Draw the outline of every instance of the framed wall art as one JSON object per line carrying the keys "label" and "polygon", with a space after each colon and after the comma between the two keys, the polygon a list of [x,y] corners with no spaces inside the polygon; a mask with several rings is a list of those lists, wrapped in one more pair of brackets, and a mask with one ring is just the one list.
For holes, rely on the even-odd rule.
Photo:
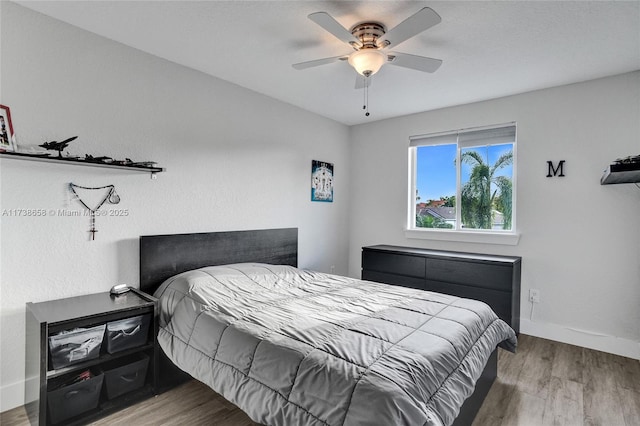
{"label": "framed wall art", "polygon": [[320,161],[312,160],[311,189],[311,201],[328,202],[333,202],[333,189],[334,169],[334,165],[331,163]]}
{"label": "framed wall art", "polygon": [[4,105],[0,105],[0,150],[7,151],[15,151],[14,134],[9,107]]}

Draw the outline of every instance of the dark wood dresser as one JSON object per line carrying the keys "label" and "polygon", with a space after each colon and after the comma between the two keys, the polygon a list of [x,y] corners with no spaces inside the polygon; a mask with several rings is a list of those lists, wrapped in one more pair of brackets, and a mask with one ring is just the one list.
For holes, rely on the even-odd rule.
{"label": "dark wood dresser", "polygon": [[396,285],[443,293],[483,301],[493,309],[497,315],[519,333],[520,317],[520,299],[521,257],[493,255],[424,249],[386,245],[362,247],[362,279]]}

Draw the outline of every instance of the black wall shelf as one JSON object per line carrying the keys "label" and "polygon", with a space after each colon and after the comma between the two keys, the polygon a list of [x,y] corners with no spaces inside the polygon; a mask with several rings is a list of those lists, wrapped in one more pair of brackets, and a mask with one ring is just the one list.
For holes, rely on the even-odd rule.
{"label": "black wall shelf", "polygon": [[634,162],[636,163],[611,164],[605,171],[601,179],[601,185],[627,183],[635,183],[640,182],[640,163]]}
{"label": "black wall shelf", "polygon": [[100,163],[88,161],[82,159],[61,157],[45,156],[37,154],[32,154],[16,152],[0,152],[0,158],[6,158],[42,162],[61,164],[77,165],[95,167],[116,169],[151,173],[152,177],[157,173],[164,172],[166,168],[137,165],[112,164],[108,163]]}

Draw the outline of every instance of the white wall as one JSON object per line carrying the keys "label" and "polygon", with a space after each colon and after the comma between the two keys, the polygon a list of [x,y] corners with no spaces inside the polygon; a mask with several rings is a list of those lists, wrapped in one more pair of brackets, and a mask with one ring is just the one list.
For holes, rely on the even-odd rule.
{"label": "white wall", "polygon": [[[1,217],[0,387],[0,412],[23,403],[25,303],[103,291],[120,282],[138,286],[138,237],[142,235],[285,227],[299,227],[299,265],[329,272],[331,264],[337,273],[347,274],[348,127],[258,94],[83,31],[11,3],[1,2],[1,103],[11,107],[15,129],[22,144],[35,144],[80,135],[67,151],[81,156],[86,153],[138,160],[154,160],[168,170],[153,181],[144,173],[0,159],[2,192],[0,209],[82,209],[70,196],[66,186],[70,181],[87,187],[114,184],[122,200],[119,205],[104,208],[129,209],[128,217],[98,217],[96,241],[88,241],[89,217]],[[312,158],[335,163],[335,192],[333,204],[310,202],[310,178]]]}
{"label": "white wall", "polygon": [[[360,276],[360,247],[375,244],[391,244],[441,249],[522,256],[521,332],[638,358],[640,351],[640,189],[632,184],[600,186],[599,180],[605,167],[616,158],[640,154],[640,72],[623,75],[372,123],[351,128],[351,184],[349,273],[353,276]],[[507,122],[517,121],[517,230],[521,235],[518,246],[444,242],[405,238],[407,208],[408,136]],[[567,160],[564,169],[566,177],[547,178],[547,160]],[[532,312],[528,297],[530,287],[540,289],[541,301]]]}

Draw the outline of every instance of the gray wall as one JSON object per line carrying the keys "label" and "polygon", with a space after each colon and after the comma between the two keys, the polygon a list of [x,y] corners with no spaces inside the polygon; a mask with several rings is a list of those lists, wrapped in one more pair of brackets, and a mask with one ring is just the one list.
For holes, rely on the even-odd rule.
{"label": "gray wall", "polygon": [[[299,265],[329,272],[333,264],[337,273],[347,274],[348,127],[272,99],[94,35],[16,5],[2,1],[2,34],[1,103],[10,106],[20,144],[29,145],[80,135],[67,150],[74,155],[88,154],[156,161],[168,170],[153,181],[147,174],[4,159],[0,161],[1,209],[64,209],[82,211],[82,207],[71,198],[66,186],[70,181],[87,187],[114,184],[122,200],[119,205],[102,208],[128,209],[127,217],[98,217],[96,241],[88,241],[89,217],[1,217],[1,287],[0,412],[22,403],[24,375],[24,303],[109,290],[116,283],[138,284],[138,240],[139,235],[285,227],[299,227]],[[335,163],[335,190],[333,203],[310,202],[311,159]]]}
{"label": "gray wall", "polygon": [[[632,184],[600,186],[599,181],[603,171],[610,162],[620,157],[640,154],[640,71],[623,75],[429,112],[352,127],[351,132],[351,158],[351,181],[349,273],[356,277],[360,272],[360,251],[362,246],[380,243],[497,254],[523,256],[521,312],[521,333],[577,344],[640,359],[640,189]],[[494,244],[496,239],[481,239],[477,242],[457,242],[407,238],[404,230],[407,226],[408,136],[517,121],[517,228],[520,238],[517,245]],[[565,177],[546,178],[548,160],[555,162],[565,160]],[[533,307],[528,298],[529,288],[540,289],[541,302]]]}

